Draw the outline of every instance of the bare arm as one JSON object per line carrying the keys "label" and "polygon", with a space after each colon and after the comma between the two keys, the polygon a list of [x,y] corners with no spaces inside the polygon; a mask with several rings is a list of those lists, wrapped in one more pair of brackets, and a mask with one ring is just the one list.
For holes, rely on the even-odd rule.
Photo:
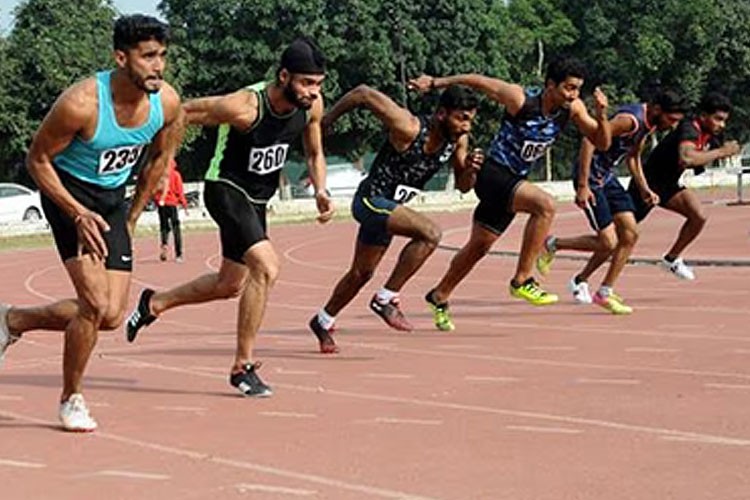
{"label": "bare arm", "polygon": [[315,199],[319,214],[318,221],[323,223],[329,221],[334,213],[334,207],[326,189],[326,162],[322,145],[322,129],[321,125],[324,106],[322,96],[314,102],[310,112],[310,119],[304,131],[303,138],[307,167],[315,192]]}
{"label": "bare arm", "polygon": [[464,135],[457,142],[456,149],[453,154],[452,163],[454,172],[456,187],[460,192],[465,193],[473,188],[476,180],[476,175],[484,161],[484,156],[483,151],[479,149],[469,152],[469,140],[468,135]]}
{"label": "bare arm", "polygon": [[160,181],[167,171],[169,160],[172,159],[182,139],[184,128],[184,113],[180,104],[180,98],[174,89],[166,83],[162,91],[162,101],[164,113],[164,125],[154,139],[149,149],[149,156],[143,168],[139,174],[135,192],[128,216],[128,226],[132,235],[137,221],[149,199],[153,194]]}
{"label": "bare arm", "polygon": [[101,235],[101,231],[108,231],[109,227],[100,215],[89,210],[76,200],[63,185],[52,163],[52,159],[67,148],[75,137],[88,126],[92,126],[97,118],[98,102],[96,95],[96,82],[92,79],[87,79],[73,86],[63,93],[54,104],[34,136],[26,160],[27,168],[39,189],[48,197],[69,217],[75,221],[80,244],[101,258],[107,256],[107,247]]}
{"label": "bare arm", "polygon": [[612,132],[607,115],[608,100],[605,94],[598,87],[594,92],[594,96],[596,108],[595,117],[592,117],[588,112],[584,104],[580,99],[576,99],[571,105],[571,118],[585,137],[589,139],[598,150],[605,151],[611,146]]}
{"label": "bare arm", "polygon": [[187,124],[211,126],[223,124],[228,124],[242,131],[246,130],[254,124],[258,115],[258,102],[256,93],[248,90],[244,89],[232,93],[220,96],[213,96],[188,100],[183,105]]}
{"label": "bare arm", "polygon": [[593,145],[585,136],[582,140],[579,152],[579,157],[578,176],[576,182],[577,188],[575,200],[575,204],[580,208],[585,209],[587,204],[595,205],[595,198],[589,185],[589,180],[592,162],[595,149]]}
{"label": "bare arm", "polygon": [[521,109],[525,100],[524,90],[521,86],[478,74],[460,74],[444,77],[435,77],[428,75],[423,75],[415,79],[410,80],[409,87],[420,92],[426,92],[431,89],[447,87],[451,85],[465,85],[483,93],[493,100],[504,106],[509,114],[514,115]]}
{"label": "bare arm", "polygon": [[323,119],[323,129],[328,128],[342,115],[357,107],[364,106],[373,112],[389,131],[389,139],[396,149],[400,150],[410,145],[419,132],[419,120],[406,109],[398,105],[389,97],[381,92],[366,85],[362,84],[347,93],[332,106]]}
{"label": "bare arm", "polygon": [[710,164],[719,159],[727,158],[740,153],[740,147],[737,141],[728,141],[718,148],[713,150],[705,151],[698,150],[694,143],[687,142],[683,142],[679,147],[680,162],[683,167],[692,169],[702,167]]}

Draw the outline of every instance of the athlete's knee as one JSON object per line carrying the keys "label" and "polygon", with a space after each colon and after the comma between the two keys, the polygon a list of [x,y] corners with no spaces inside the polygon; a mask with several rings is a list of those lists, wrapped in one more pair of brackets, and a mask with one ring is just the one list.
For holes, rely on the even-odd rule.
{"label": "athlete's knee", "polygon": [[431,248],[436,248],[440,242],[442,238],[442,231],[438,225],[434,224],[430,224],[426,230],[424,234],[423,239]]}
{"label": "athlete's knee", "polygon": [[613,232],[609,233],[605,233],[600,236],[598,241],[599,245],[598,251],[612,252],[617,247],[618,243],[618,236]]}
{"label": "athlete's knee", "polygon": [[549,195],[546,194],[540,198],[535,205],[534,211],[534,215],[550,219],[554,217],[556,209],[554,199]]}
{"label": "athlete's knee", "polygon": [[100,294],[94,294],[79,298],[79,306],[78,313],[80,317],[96,325],[100,325],[107,314],[109,307],[109,301],[105,292]]}
{"label": "athlete's knee", "polygon": [[374,275],[374,270],[369,268],[354,266],[348,273],[350,279],[357,287],[361,287],[371,280]]}
{"label": "athlete's knee", "polygon": [[278,259],[274,253],[273,258],[267,258],[257,266],[254,273],[255,275],[270,286],[274,284],[278,278],[280,271],[280,264]]}
{"label": "athlete's knee", "polygon": [[693,225],[702,229],[704,227],[708,220],[707,216],[701,210],[691,215],[689,219]]}
{"label": "athlete's knee", "polygon": [[632,247],[636,244],[639,238],[639,234],[636,228],[625,228],[621,230],[619,236],[620,244],[624,246]]}
{"label": "athlete's knee", "polygon": [[114,307],[110,305],[107,311],[103,317],[100,325],[100,329],[105,330],[113,330],[119,328],[122,324],[124,320],[125,316],[125,312],[124,308],[120,307]]}

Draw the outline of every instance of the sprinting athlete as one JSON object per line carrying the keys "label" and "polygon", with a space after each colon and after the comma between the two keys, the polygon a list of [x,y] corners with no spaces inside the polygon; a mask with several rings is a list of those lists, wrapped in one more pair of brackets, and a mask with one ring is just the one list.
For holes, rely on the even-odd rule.
{"label": "sprinting athlete", "polygon": [[425,75],[410,82],[413,87],[422,91],[457,84],[467,85],[478,90],[505,107],[505,115],[500,129],[490,145],[488,157],[477,176],[475,191],[480,201],[474,213],[472,231],[468,241],[453,258],[448,270],[436,287],[427,293],[426,299],[433,312],[435,324],[440,330],[452,330],[454,326],[448,311],[448,298],[457,285],[486,254],[509,225],[518,211],[530,214],[524,233],[523,241],[515,273],[510,283],[510,294],[537,306],[557,303],[558,297],[541,289],[532,275],[535,259],[541,248],[554,216],[554,200],[550,195],[526,180],[529,173],[559,136],[568,121],[573,121],[582,133],[591,140],[597,149],[608,149],[612,140],[607,115],[607,98],[599,89],[595,89],[596,117],[592,119],[579,95],[584,81],[585,68],[576,59],[562,58],[551,63],[548,68],[543,89],[523,87],[497,79],[473,74],[437,78]]}
{"label": "sprinting athlete", "polygon": [[321,123],[324,107],[320,90],[325,77],[325,57],[310,39],[297,39],[284,50],[275,81],[259,83],[223,96],[202,98],[185,102],[188,124],[220,125],[214,157],[205,177],[204,198],[206,208],[219,227],[223,259],[219,271],[205,275],[166,291],[143,290],[137,306],[127,320],[127,339],[134,342],[139,331],[165,312],[178,306],[239,297],[236,352],[229,376],[229,383],[246,396],[265,397],[272,395],[272,390],[257,374],[258,363],[253,361],[253,349],[271,288],[279,273],[279,259],[266,231],[266,204],[278,189],[281,170],[285,163],[291,143],[302,135],[309,170],[315,187],[319,221],[326,222],[333,216],[333,204],[325,189],[326,167],[321,138]]}
{"label": "sprinting athlete", "polygon": [[441,168],[451,159],[458,189],[465,193],[473,187],[476,172],[484,159],[481,152],[469,152],[468,138],[478,103],[476,96],[467,87],[449,86],[442,94],[437,108],[431,116],[416,116],[396,104],[387,96],[365,85],[361,85],[343,96],[325,116],[324,123],[329,126],[345,113],[360,106],[368,107],[381,121],[388,131],[388,137],[375,159],[367,178],[361,182],[352,202],[352,213],[360,225],[351,267],[339,281],[327,303],[309,322],[309,326],[318,339],[322,353],[336,352],[337,348],[330,333],[339,312],[353,299],[372,276],[395,235],[411,239],[401,251],[397,263],[386,283],[370,300],[370,309],[394,329],[408,331],[413,329],[400,309],[399,292],[405,284],[422,266],[438,245],[442,234],[439,226],[428,217],[405,206]]}
{"label": "sprinting athlete", "polygon": [[[20,308],[0,305],[0,355],[25,332],[40,329],[65,331],[62,392],[59,417],[64,430],[89,433],[97,428],[97,423],[90,414],[82,394],[82,378],[100,330],[113,330],[122,323],[127,303],[132,267],[131,235],[136,222],[163,173],[179,139],[181,125],[179,96],[163,79],[169,33],[167,26],[154,18],[141,15],[119,17],[114,26],[114,70],[101,72],[70,87],[59,97],[34,136],[27,158],[27,166],[42,194],[42,206],[51,228],[60,257],[76,291],[76,297],[40,307]],[[129,210],[125,198],[125,183],[144,154],[149,155],[141,173],[133,202]]]}
{"label": "sprinting athlete", "polygon": [[594,252],[589,262],[597,263],[597,267],[611,255],[611,263],[599,289],[592,297],[586,280],[591,273],[587,267],[570,281],[569,288],[578,303],[595,303],[615,314],[628,314],[633,311],[613,290],[614,284],[624,268],[638,237],[635,208],[631,197],[616,177],[616,169],[624,159],[638,188],[638,196],[650,204],[658,201],[658,195],[649,188],[642,171],[641,155],[646,141],[654,132],[672,129],[684,116],[686,107],[682,96],[672,91],[659,92],[650,102],[622,105],[610,120],[613,138],[611,147],[606,151],[596,151],[590,141],[584,138],[581,145],[579,157],[573,166],[573,182],[576,189],[576,205],[583,210],[595,234],[572,237],[548,237],[545,241],[544,250],[537,261],[537,267],[542,274],[548,273],[557,250],[574,250]]}

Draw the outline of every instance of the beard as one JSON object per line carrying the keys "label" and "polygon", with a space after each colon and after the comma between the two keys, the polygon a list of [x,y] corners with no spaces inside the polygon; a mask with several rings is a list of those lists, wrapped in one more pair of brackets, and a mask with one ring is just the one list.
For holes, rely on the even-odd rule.
{"label": "beard", "polygon": [[161,82],[162,80],[161,76],[153,77],[147,77],[145,78],[138,75],[130,68],[128,67],[127,72],[128,77],[131,82],[135,86],[140,90],[148,94],[155,94],[159,92],[161,86],[160,85],[154,88],[148,86],[146,81],[157,81]]}
{"label": "beard", "polygon": [[310,109],[312,105],[312,102],[308,102],[302,101],[299,97],[293,90],[289,83],[283,87],[283,94],[286,100],[298,108],[306,110]]}
{"label": "beard", "polygon": [[448,125],[446,121],[439,121],[439,128],[440,132],[444,139],[453,142],[455,142],[466,133],[462,131],[453,132]]}

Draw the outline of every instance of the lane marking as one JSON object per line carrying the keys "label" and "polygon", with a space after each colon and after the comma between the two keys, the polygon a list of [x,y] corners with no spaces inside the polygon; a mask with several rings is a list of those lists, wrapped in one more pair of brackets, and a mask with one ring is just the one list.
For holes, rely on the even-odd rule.
{"label": "lane marking", "polygon": [[615,385],[637,385],[641,384],[641,381],[637,379],[609,379],[579,378],[575,380],[576,383],[585,384],[592,384]]}
{"label": "lane marking", "polygon": [[31,462],[15,460],[7,459],[0,459],[0,466],[14,467],[19,468],[26,468],[33,469],[46,468],[47,466],[46,464],[42,463]]}
{"label": "lane marking", "polygon": [[583,433],[583,430],[577,429],[554,427],[525,426],[519,425],[507,425],[504,429],[530,432],[545,433],[572,434],[579,434]]}
{"label": "lane marking", "polygon": [[301,489],[267,485],[261,484],[242,483],[235,486],[239,493],[256,492],[271,493],[276,494],[298,496],[311,496],[319,494],[316,490]]}

